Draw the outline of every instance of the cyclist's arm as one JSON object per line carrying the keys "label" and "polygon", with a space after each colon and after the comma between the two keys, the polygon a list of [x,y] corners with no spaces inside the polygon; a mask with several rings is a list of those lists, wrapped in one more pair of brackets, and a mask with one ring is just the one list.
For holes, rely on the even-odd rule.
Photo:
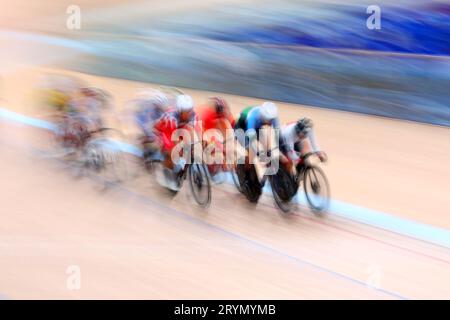
{"label": "cyclist's arm", "polygon": [[272,126],[275,130],[276,129],[280,130],[280,123],[279,118],[275,118],[272,122]]}
{"label": "cyclist's arm", "polygon": [[246,136],[248,137],[249,141],[249,145],[253,150],[255,153],[257,150],[257,131],[261,125],[258,117],[259,113],[255,110],[251,110],[248,114],[247,119],[247,127]]}
{"label": "cyclist's arm", "polygon": [[307,137],[310,143],[312,151],[316,153],[321,151],[316,139],[316,137],[313,129],[311,129],[307,134],[306,138]]}
{"label": "cyclist's arm", "polygon": [[[283,147],[285,151],[288,158],[294,162],[298,162],[300,158],[298,154],[295,150],[295,145],[297,138],[295,132],[292,128],[288,128],[288,129],[282,137],[281,141],[284,144]],[[282,134],[281,130],[279,134]]]}

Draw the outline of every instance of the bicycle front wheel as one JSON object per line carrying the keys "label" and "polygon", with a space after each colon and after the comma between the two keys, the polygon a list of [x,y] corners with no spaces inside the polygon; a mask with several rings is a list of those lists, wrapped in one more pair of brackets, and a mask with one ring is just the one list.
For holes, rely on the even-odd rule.
{"label": "bicycle front wheel", "polygon": [[83,162],[88,174],[96,180],[98,179],[100,190],[104,190],[108,187],[126,180],[126,167],[125,160],[119,146],[115,141],[107,139],[95,139],[89,142],[88,142],[84,149]]}
{"label": "bicycle front wheel", "polygon": [[188,177],[191,190],[195,200],[200,206],[205,207],[209,206],[211,199],[211,184],[208,176],[207,171],[204,165],[195,163],[190,165],[188,171]]}
{"label": "bicycle front wheel", "polygon": [[305,170],[303,183],[306,197],[309,207],[314,211],[319,213],[324,211],[324,210],[328,209],[330,200],[330,189],[327,177],[326,176],[322,169],[316,166],[308,166]]}

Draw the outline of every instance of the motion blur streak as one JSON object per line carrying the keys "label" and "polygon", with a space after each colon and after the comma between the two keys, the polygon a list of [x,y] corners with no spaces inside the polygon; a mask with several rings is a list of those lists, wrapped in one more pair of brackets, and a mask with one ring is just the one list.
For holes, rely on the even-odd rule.
{"label": "motion blur streak", "polygon": [[[194,0],[152,1],[90,0],[33,1],[19,0],[2,4],[0,15],[0,107],[0,118],[15,121],[0,121],[0,298],[35,298],[240,299],[450,299],[449,209],[450,172],[447,165],[450,154],[450,33],[450,1],[376,1],[381,10],[380,30],[367,28],[368,8],[372,1],[312,1]],[[283,214],[276,207],[269,189],[256,204],[251,204],[230,184],[213,184],[211,206],[205,210],[196,205],[187,183],[176,196],[165,191],[143,167],[141,145],[130,102],[142,88],[161,88],[175,87],[192,96],[197,107],[203,105],[210,96],[223,96],[236,116],[247,106],[260,105],[265,100],[275,101],[282,125],[304,117],[312,118],[320,145],[329,157],[329,162],[321,165],[330,182],[332,199],[329,212],[315,214],[306,207],[302,193],[292,214]],[[78,86],[99,88],[112,95],[101,115],[124,159],[124,179],[106,184],[105,178],[52,155],[53,137],[47,129],[56,130],[54,114],[40,105],[37,92],[43,88],[55,89],[44,81],[52,77],[72,79]],[[78,5],[81,15],[80,29],[67,28],[68,5]]]}

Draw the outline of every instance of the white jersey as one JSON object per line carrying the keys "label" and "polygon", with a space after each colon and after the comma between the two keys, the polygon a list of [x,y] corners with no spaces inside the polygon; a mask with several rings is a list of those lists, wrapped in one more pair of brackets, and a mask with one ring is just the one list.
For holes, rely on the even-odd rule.
{"label": "white jersey", "polygon": [[299,156],[294,148],[296,143],[302,143],[304,139],[309,139],[311,146],[313,152],[317,152],[321,150],[317,143],[313,129],[309,130],[304,138],[299,138],[297,134],[295,129],[296,123],[292,123],[285,126],[281,129],[282,138],[284,139],[285,146],[289,157],[293,160],[298,160]]}

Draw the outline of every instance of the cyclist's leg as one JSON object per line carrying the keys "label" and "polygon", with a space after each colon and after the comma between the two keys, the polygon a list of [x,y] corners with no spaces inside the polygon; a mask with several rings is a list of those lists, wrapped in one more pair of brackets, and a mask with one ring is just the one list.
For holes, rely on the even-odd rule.
{"label": "cyclist's leg", "polygon": [[[300,157],[304,154],[304,150],[302,141],[299,141],[294,144],[294,150]],[[300,171],[300,167],[303,165],[302,158],[300,158],[300,159],[296,166],[296,171],[298,172]]]}

